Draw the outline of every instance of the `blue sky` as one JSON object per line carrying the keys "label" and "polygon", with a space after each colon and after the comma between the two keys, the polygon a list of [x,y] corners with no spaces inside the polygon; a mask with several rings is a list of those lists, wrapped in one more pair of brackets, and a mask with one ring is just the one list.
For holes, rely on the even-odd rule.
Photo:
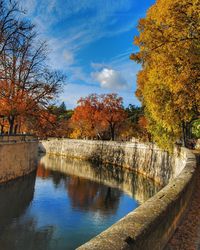
{"label": "blue sky", "polygon": [[134,94],[136,87],[136,74],[141,67],[129,59],[129,55],[138,49],[133,44],[133,38],[137,33],[137,23],[140,17],[144,17],[147,10],[156,0],[58,0],[21,0],[21,4],[27,11],[27,15],[37,26],[41,38],[47,40],[49,47],[49,63],[53,68],[61,70],[67,75],[67,82],[60,97],[60,101],[65,101],[67,108],[74,108],[78,99],[92,93],[117,93],[123,97],[125,106],[130,104],[140,105]]}

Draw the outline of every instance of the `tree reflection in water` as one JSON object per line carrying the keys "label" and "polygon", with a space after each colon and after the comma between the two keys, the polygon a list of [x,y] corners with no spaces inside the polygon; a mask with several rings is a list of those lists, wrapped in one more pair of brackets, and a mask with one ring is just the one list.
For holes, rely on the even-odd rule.
{"label": "tree reflection in water", "polygon": [[64,183],[66,190],[71,201],[71,206],[80,210],[100,211],[98,213],[113,214],[116,212],[121,195],[121,191],[115,188],[109,187],[93,181],[80,177],[72,175],[67,175],[63,173],[45,168],[44,164],[39,164],[37,172],[37,176],[44,178],[51,178],[56,188],[60,185]]}
{"label": "tree reflection in water", "polygon": [[104,213],[108,214],[108,212],[113,214],[116,212],[120,198],[121,192],[117,189],[109,187],[78,177],[72,176],[66,184],[67,190],[68,190],[68,194],[71,200],[72,206],[76,208],[84,210],[99,211],[100,213]]}
{"label": "tree reflection in water", "polygon": [[[41,166],[47,170],[42,170],[48,172],[49,170],[61,173],[64,173],[71,176],[70,178],[72,183],[68,185],[76,185],[75,190],[71,191],[73,195],[68,194],[73,197],[76,196],[76,199],[72,197],[72,204],[76,207],[80,203],[86,193],[90,195],[91,189],[86,185],[91,185],[93,190],[92,192],[97,192],[94,190],[98,189],[98,183],[102,185],[103,184],[110,187],[117,188],[117,190],[111,192],[113,197],[119,197],[120,195],[119,189],[122,190],[135,199],[142,203],[151,197],[163,187],[151,180],[143,176],[132,171],[126,170],[120,167],[110,165],[94,163],[86,161],[82,161],[74,159],[70,159],[65,157],[59,156],[50,155],[46,155],[41,158]],[[58,180],[54,183],[57,185],[62,175],[57,176]],[[77,179],[72,182],[73,175]],[[90,180],[92,181],[90,184],[86,183]],[[75,200],[78,202],[80,199],[80,202],[76,204]],[[105,196],[105,190],[103,195],[101,196]],[[97,197],[93,194],[96,200]],[[112,198],[115,200],[118,198]],[[45,175],[43,173],[43,178]],[[84,183],[84,179],[86,179]]]}

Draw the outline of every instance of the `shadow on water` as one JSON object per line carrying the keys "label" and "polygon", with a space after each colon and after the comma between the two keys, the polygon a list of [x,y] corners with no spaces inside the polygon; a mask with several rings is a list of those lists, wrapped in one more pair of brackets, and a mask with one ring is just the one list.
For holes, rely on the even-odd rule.
{"label": "shadow on water", "polygon": [[34,189],[36,177],[36,172],[33,173],[9,182],[5,184],[0,184],[0,237],[0,249],[5,250],[28,250],[34,249],[43,250],[48,249],[48,241],[51,237],[53,229],[50,227],[45,231],[41,231],[36,228],[36,223],[34,218],[25,218],[21,219],[31,203],[34,195]]}
{"label": "shadow on water", "polygon": [[23,177],[19,178],[16,180],[11,181],[5,184],[1,184],[0,187],[0,201],[1,199],[0,206],[0,235],[2,231],[10,222],[11,222],[13,218],[17,218],[21,215],[22,215],[29,205],[33,198],[36,173],[35,172]]}

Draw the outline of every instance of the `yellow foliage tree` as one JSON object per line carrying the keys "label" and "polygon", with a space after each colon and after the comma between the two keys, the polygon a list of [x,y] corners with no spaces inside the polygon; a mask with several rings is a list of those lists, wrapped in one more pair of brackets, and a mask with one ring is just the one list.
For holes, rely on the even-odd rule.
{"label": "yellow foliage tree", "polygon": [[145,18],[139,21],[139,36],[135,38],[135,44],[141,49],[138,53],[130,55],[132,59],[142,64],[142,70],[139,72],[137,80],[138,86],[136,94],[145,107],[146,115],[148,119],[148,129],[151,133],[155,141],[162,147],[170,149],[176,140],[181,137],[185,139],[186,128],[188,123],[196,116],[200,114],[200,86],[199,82],[200,78],[200,0],[157,0],[155,4],[149,9]]}

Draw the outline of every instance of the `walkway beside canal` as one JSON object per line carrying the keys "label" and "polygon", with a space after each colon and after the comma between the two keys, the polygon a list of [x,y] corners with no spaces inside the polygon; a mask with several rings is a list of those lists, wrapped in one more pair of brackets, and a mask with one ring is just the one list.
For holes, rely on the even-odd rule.
{"label": "walkway beside canal", "polygon": [[196,187],[193,198],[191,202],[191,205],[182,223],[178,228],[168,244],[166,248],[166,250],[200,250],[200,151],[194,151],[195,156],[196,155],[198,163],[197,180]]}

